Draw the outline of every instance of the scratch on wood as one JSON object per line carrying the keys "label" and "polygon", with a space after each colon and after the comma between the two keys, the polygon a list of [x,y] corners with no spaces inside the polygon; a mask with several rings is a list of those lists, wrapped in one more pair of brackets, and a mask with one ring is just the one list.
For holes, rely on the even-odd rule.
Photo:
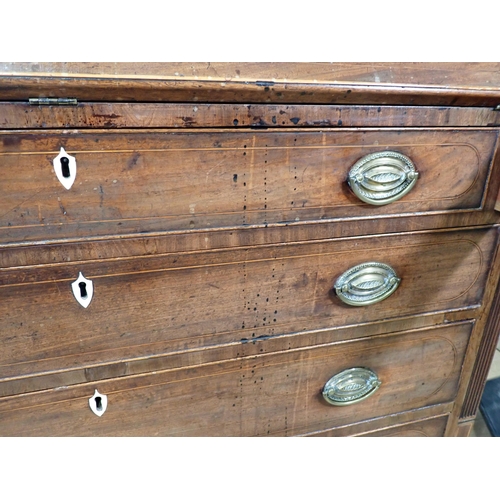
{"label": "scratch on wood", "polygon": [[2,218],[18,209],[23,206],[26,202],[27,203],[38,196],[42,190],[43,189],[40,189],[36,191],[36,193],[26,199],[19,204],[15,206],[11,209],[4,213],[0,215],[0,218]]}
{"label": "scratch on wood", "polygon": [[208,184],[208,180],[209,176],[212,171],[220,166],[223,162],[223,161],[224,160],[220,161],[212,167],[206,172],[205,184]]}
{"label": "scratch on wood", "polygon": [[317,270],[314,274],[314,288],[312,296],[312,300],[313,299],[311,303],[312,307],[311,314],[313,314],[315,312],[317,296],[318,280],[318,274]]}
{"label": "scratch on wood", "polygon": [[301,183],[302,182],[303,184],[304,180],[304,176],[306,171],[309,167],[309,165],[305,167],[302,173]]}
{"label": "scratch on wood", "polygon": [[250,193],[253,188],[253,177],[254,173],[255,157],[255,149],[256,137],[257,136],[253,135],[252,140],[252,145],[250,157],[249,179],[247,184],[248,188],[247,192]]}
{"label": "scratch on wood", "polygon": [[63,214],[63,215],[67,215],[67,213],[63,205],[62,204],[62,203],[59,199],[59,205],[61,210]]}

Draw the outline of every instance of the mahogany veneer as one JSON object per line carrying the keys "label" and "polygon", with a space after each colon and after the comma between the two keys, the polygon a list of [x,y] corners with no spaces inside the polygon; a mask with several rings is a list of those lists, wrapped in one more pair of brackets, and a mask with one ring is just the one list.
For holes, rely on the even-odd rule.
{"label": "mahogany veneer", "polygon": [[[500,64],[323,64],[197,63],[165,64],[3,63],[0,72],[0,381],[0,435],[305,436],[465,436],[471,429],[498,337],[500,260],[497,250],[500,215],[495,210],[499,190]],[[411,160],[419,177],[409,192],[381,207],[359,199],[347,181],[351,167],[366,155],[383,154],[383,166],[358,179],[372,189],[396,193],[399,184],[414,178],[399,166],[388,168],[390,151]],[[361,300],[398,281],[395,291],[379,302],[357,307],[343,302],[334,287],[343,272],[367,262],[380,262],[392,267],[399,281],[366,272],[348,287]],[[358,392],[353,404],[333,406],[321,395],[331,377],[351,368],[370,369],[381,385],[362,397],[363,382],[344,383],[339,393]],[[77,98],[77,104],[46,102],[47,98]],[[60,177],[74,181],[68,190]]]}

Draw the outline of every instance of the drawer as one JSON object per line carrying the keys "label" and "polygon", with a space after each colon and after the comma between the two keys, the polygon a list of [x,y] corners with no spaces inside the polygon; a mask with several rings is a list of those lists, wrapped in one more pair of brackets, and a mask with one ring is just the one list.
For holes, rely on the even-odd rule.
{"label": "drawer", "polygon": [[[105,259],[0,270],[0,315],[2,319],[0,361],[1,379],[75,368],[167,354],[172,352],[226,345],[242,345],[248,342],[322,329],[331,329],[332,340],[344,338],[340,327],[428,313],[468,309],[469,319],[478,315],[497,240],[497,228],[403,234],[313,242],[214,252],[187,252],[128,259]],[[389,265],[394,269],[401,281],[395,292],[384,300],[362,307],[344,304],[333,290],[336,281],[346,270],[364,262],[374,260]],[[92,300],[83,307],[76,299],[82,290],[75,284],[80,273],[92,283]]]}
{"label": "drawer", "polygon": [[431,419],[386,429],[366,434],[367,437],[443,437],[445,432],[446,427],[448,420],[448,416],[442,416]]}
{"label": "drawer", "polygon": [[[242,360],[233,360],[75,386],[0,399],[0,432],[4,435],[94,435],[233,436],[292,435],[328,429],[382,416],[452,401],[456,394],[461,368],[473,322],[464,322],[397,334],[257,356]],[[346,406],[332,406],[322,395],[324,386],[331,377],[352,367],[364,367],[373,371],[381,383],[380,388],[364,399]],[[96,395],[96,389],[103,412],[99,417],[91,411],[89,399]]]}
{"label": "drawer", "polygon": [[445,436],[454,402],[450,402],[442,404],[427,406],[407,412],[392,414],[327,430],[303,434],[300,436],[311,437],[349,437],[353,436],[368,437],[441,437]]}
{"label": "drawer", "polygon": [[[121,234],[149,231],[165,231],[281,224],[369,217],[481,209],[498,134],[497,130],[389,129],[352,130],[185,131],[89,131],[67,130],[44,132],[1,132],[0,167],[0,243]],[[352,167],[368,154],[397,152],[410,159],[419,175],[414,187],[402,198],[382,206],[367,204],[354,195],[346,181]],[[372,169],[362,174],[373,192],[379,190],[389,193],[388,186],[404,185],[402,171],[381,172]],[[62,181],[55,174],[54,160]],[[74,167],[67,154],[75,159]]]}

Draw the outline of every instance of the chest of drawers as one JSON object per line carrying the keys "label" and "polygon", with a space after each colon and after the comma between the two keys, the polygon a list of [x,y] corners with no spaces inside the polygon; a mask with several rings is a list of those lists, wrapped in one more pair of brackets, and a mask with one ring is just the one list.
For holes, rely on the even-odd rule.
{"label": "chest of drawers", "polygon": [[300,436],[467,436],[473,423],[498,337],[500,260],[497,252],[500,215],[494,210],[499,189],[500,65],[493,64],[445,65],[331,64],[129,64],[5,63],[0,74],[0,341],[0,435]]}

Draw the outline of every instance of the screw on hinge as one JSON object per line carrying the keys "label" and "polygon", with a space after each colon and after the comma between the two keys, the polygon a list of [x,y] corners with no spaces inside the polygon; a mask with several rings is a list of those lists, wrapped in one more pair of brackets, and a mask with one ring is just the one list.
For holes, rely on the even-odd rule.
{"label": "screw on hinge", "polygon": [[29,98],[29,104],[32,105],[67,105],[65,106],[77,105],[78,103],[76,98],[50,98],[43,97],[39,98]]}

